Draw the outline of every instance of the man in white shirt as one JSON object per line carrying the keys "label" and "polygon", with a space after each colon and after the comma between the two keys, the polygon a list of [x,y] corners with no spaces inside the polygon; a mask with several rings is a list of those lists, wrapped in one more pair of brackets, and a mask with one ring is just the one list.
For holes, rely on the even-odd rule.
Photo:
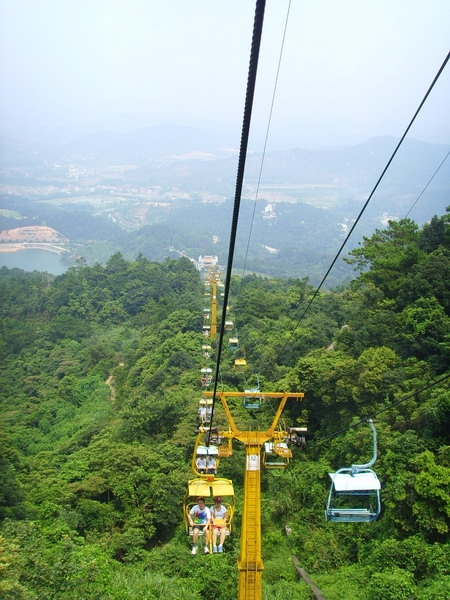
{"label": "man in white shirt", "polygon": [[190,526],[193,528],[193,544],[191,552],[194,556],[197,552],[197,541],[200,530],[204,531],[205,541],[204,554],[209,553],[209,526],[211,519],[211,514],[210,509],[206,507],[204,498],[199,497],[196,504],[191,509],[188,516]]}
{"label": "man in white shirt", "polygon": [[200,455],[196,460],[196,467],[197,471],[201,474],[205,474],[206,472],[206,458],[204,455]]}
{"label": "man in white shirt", "polygon": [[217,465],[216,460],[213,456],[208,455],[206,459],[206,473],[209,474],[216,474],[216,469]]}

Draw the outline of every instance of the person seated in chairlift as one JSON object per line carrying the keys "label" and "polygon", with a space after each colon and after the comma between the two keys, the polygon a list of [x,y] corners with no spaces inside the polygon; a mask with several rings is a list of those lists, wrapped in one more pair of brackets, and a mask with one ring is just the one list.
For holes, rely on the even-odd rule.
{"label": "person seated in chairlift", "polygon": [[207,456],[206,461],[206,473],[209,474],[215,474],[216,472],[217,465],[216,460],[213,456]]}
{"label": "person seated in chairlift", "polygon": [[[213,553],[222,553],[225,539],[227,526],[226,527],[227,509],[222,504],[222,497],[215,497],[214,499],[215,505],[210,509],[212,523],[213,549]],[[220,533],[219,545],[217,547],[217,538]]]}
{"label": "person seated in chairlift", "polygon": [[206,422],[207,413],[207,409],[205,406],[201,406],[198,411],[199,418],[202,424]]}
{"label": "person seated in chairlift", "polygon": [[200,496],[197,500],[197,504],[193,506],[189,512],[188,518],[189,520],[189,524],[193,529],[193,543],[191,553],[194,556],[197,552],[197,542],[200,530],[204,531],[205,539],[205,543],[204,552],[205,554],[209,553],[209,526],[211,518],[210,509],[205,504],[205,499]]}
{"label": "person seated in chairlift", "polygon": [[204,474],[206,473],[207,463],[206,458],[204,455],[200,455],[196,460],[196,467],[198,472]]}

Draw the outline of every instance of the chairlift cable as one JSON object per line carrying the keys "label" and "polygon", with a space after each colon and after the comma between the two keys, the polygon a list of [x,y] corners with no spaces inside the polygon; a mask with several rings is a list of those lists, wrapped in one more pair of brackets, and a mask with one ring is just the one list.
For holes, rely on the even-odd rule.
{"label": "chairlift cable", "polygon": [[408,211],[405,216],[406,219],[410,213],[416,205],[419,200],[435,177],[443,165],[450,154],[450,150],[441,162],[440,164],[433,174],[421,192]]}
{"label": "chairlift cable", "polygon": [[279,353],[278,358],[282,355],[297,329],[322,287],[356,227],[358,223],[374,195],[378,187],[383,179],[393,160],[404,141],[408,133],[431,92],[447,64],[450,58],[450,51],[446,57],[434,78],[426,93],[415,112],[401,138],[378,179],[376,183],[344,240],[321,281],[296,324],[287,341]]}
{"label": "chairlift cable", "polygon": [[227,263],[221,324],[217,349],[216,370],[214,379],[213,400],[210,429],[210,435],[213,419],[218,377],[222,352],[225,322],[231,278],[241,198],[251,120],[260,47],[261,42],[266,0],[257,0],[256,3],[252,39],[244,111],[235,192],[229,247]]}
{"label": "chairlift cable", "polygon": [[360,425],[365,423],[370,419],[372,419],[381,414],[389,411],[398,405],[409,399],[414,397],[423,392],[445,381],[450,378],[450,374],[448,374],[426,385],[421,388],[410,393],[386,407],[372,414],[372,416],[360,420],[355,423],[344,428],[342,428],[331,434],[310,443],[309,447],[320,444],[334,438],[347,431]]}
{"label": "chairlift cable", "polygon": [[288,23],[289,19],[291,4],[291,0],[289,0],[285,23],[281,45],[280,52],[274,86],[269,114],[265,136],[257,184],[253,206],[253,210],[247,242],[246,250],[244,258],[244,262],[242,270],[241,283],[241,290],[242,288],[243,278],[245,274],[248,255],[256,209],[257,202],[258,198],[265,158],[272,118],[280,71],[284,48]]}

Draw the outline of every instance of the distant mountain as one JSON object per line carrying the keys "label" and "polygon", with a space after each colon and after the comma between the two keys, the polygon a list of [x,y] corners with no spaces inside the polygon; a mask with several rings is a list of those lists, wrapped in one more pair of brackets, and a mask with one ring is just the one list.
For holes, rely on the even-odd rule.
{"label": "distant mountain", "polygon": [[[132,258],[140,252],[153,260],[165,258],[171,246],[194,257],[200,254],[227,255],[237,168],[237,150],[226,146],[222,137],[197,128],[176,126],[154,126],[126,133],[102,132],[83,137],[72,143],[44,148],[3,137],[1,161],[3,168],[1,183],[9,189],[1,200],[9,212],[0,216],[3,229],[17,226],[16,214],[22,215],[21,225],[45,224],[55,228],[73,241],[95,240],[113,244]],[[239,222],[239,242],[236,257],[236,265],[246,264],[257,272],[288,275],[297,272],[316,277],[322,273],[349,231],[372,192],[398,143],[396,138],[379,137],[357,145],[316,150],[288,149],[264,154],[250,152],[247,157]],[[407,139],[402,145],[373,196],[345,251],[391,219],[409,217],[420,225],[435,215],[442,215],[450,202],[450,160],[443,163],[450,147]],[[250,255],[242,255],[251,230]]]}
{"label": "distant mountain", "polygon": [[[378,137],[354,146],[316,150],[291,149],[267,154],[264,164],[264,181],[278,183],[293,183],[354,184],[366,186],[366,182],[375,184],[399,142],[395,137]],[[406,139],[399,150],[388,172],[396,175],[387,175],[390,179],[401,180],[405,182],[413,180],[422,182],[431,175],[450,149],[450,146],[441,145]],[[246,175],[247,179],[259,177],[259,154],[249,158]]]}
{"label": "distant mountain", "polygon": [[223,136],[193,127],[170,125],[158,125],[123,133],[101,131],[83,136],[77,140],[69,143],[54,145],[19,141],[10,136],[0,136],[0,161],[3,166],[17,167],[34,166],[49,160],[57,161],[66,160],[75,161],[86,166],[96,166],[110,164],[141,165],[166,157],[189,155],[194,158],[208,160],[226,156],[230,154],[229,144]]}
{"label": "distant mountain", "polygon": [[[122,133],[103,131],[84,136],[73,142],[55,146],[25,143],[6,136],[0,137],[0,161],[3,166],[22,166],[43,164],[50,159],[56,161],[68,160],[91,166],[113,164],[133,165],[141,168],[134,175],[147,175],[153,169],[157,169],[160,176],[180,177],[173,165],[183,162],[183,182],[207,173],[209,179],[223,177],[224,171],[228,173],[230,166],[235,167],[240,139],[235,138],[233,144],[223,135],[193,127],[174,125],[159,125]],[[268,151],[265,156],[262,175],[264,183],[293,184],[343,184],[366,188],[367,184],[374,184],[398,143],[397,139],[390,137],[378,137],[357,145],[316,150],[294,148],[272,152]],[[432,144],[406,138],[389,170],[388,178],[393,181],[423,184],[424,178],[429,178],[450,149],[448,145]],[[252,182],[259,178],[261,167],[261,153],[248,153],[246,167],[246,180]]]}
{"label": "distant mountain", "polygon": [[91,163],[127,164],[142,165],[163,157],[190,155],[197,158],[213,159],[226,155],[222,149],[226,143],[220,136],[196,128],[171,125],[160,125],[124,133],[115,133],[106,131],[93,134],[83,137],[77,141],[52,149],[56,155],[64,155]]}
{"label": "distant mountain", "polygon": [[0,135],[0,168],[17,167],[37,167],[43,164],[45,160],[45,154],[37,144],[26,143],[18,140],[13,137],[5,135]]}

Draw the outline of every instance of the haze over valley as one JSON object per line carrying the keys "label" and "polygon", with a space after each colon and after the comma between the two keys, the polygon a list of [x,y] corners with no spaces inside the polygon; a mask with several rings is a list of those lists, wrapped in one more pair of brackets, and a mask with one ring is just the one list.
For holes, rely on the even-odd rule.
{"label": "haze over valley", "polygon": [[[215,254],[223,261],[227,257],[237,163],[237,150],[223,145],[221,137],[198,129],[175,126],[160,126],[122,134],[101,132],[67,144],[42,146],[20,142],[13,138],[3,139],[0,187],[2,199],[0,224],[3,231],[36,226],[50,227],[68,241],[61,243],[67,264],[73,264],[81,258],[89,263],[106,261],[113,252],[120,251],[129,259],[141,253],[153,261],[184,254],[195,259],[200,254]],[[267,153],[263,161],[260,153],[252,152],[248,155],[238,231],[239,240],[234,267],[272,275],[318,278],[339,248],[399,141],[388,137],[371,139],[359,145],[317,150],[291,149]],[[349,241],[348,251],[366,235],[387,224],[388,220],[409,217],[420,224],[443,212],[449,201],[450,180],[448,164],[444,164],[425,191],[425,186],[450,148],[445,145],[406,140]],[[349,275],[348,267],[340,260],[333,277],[334,283]],[[30,241],[28,229],[23,239],[16,233],[15,243]],[[11,241],[5,233],[0,239],[3,248]]]}

